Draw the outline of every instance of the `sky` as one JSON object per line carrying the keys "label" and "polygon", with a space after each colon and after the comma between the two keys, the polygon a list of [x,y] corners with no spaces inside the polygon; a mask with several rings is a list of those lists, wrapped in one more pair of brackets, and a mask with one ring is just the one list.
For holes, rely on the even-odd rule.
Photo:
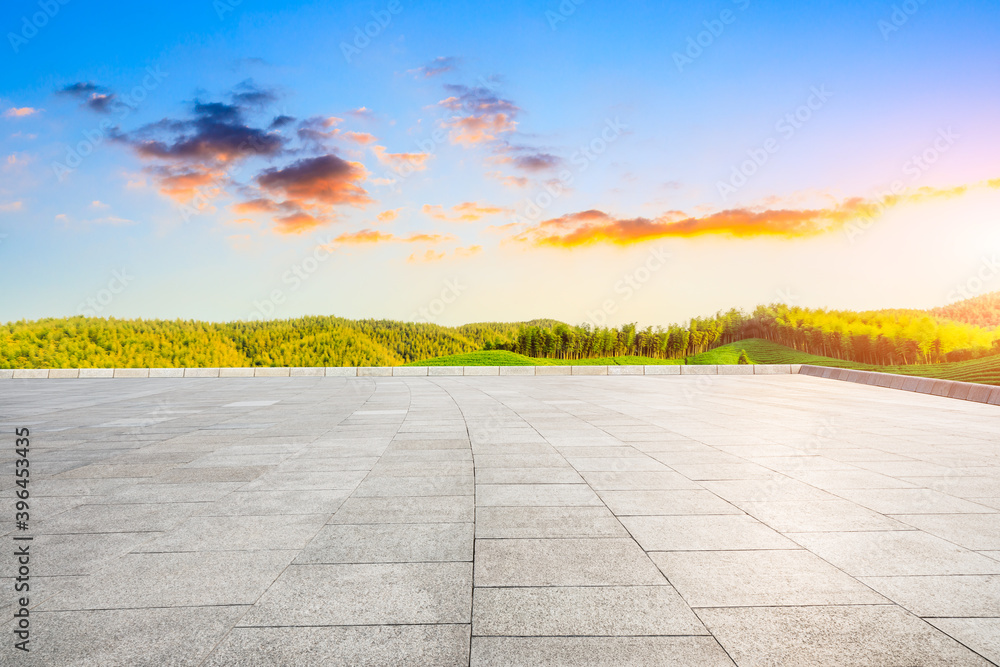
{"label": "sky", "polygon": [[0,13],[0,321],[81,315],[224,321],[330,315],[457,324],[548,317],[572,323],[663,325],[724,310],[774,303],[837,309],[928,308],[1000,288],[1000,9],[994,0],[874,2],[600,2],[593,0],[477,2],[270,2],[263,0],[179,0],[160,10],[136,3],[10,0]]}

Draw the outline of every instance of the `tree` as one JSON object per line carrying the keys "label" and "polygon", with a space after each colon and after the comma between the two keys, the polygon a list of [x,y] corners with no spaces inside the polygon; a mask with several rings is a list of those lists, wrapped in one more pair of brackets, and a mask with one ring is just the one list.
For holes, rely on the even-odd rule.
{"label": "tree", "polygon": [[741,350],[737,363],[740,365],[748,365],[752,364],[752,363],[747,354],[745,350]]}

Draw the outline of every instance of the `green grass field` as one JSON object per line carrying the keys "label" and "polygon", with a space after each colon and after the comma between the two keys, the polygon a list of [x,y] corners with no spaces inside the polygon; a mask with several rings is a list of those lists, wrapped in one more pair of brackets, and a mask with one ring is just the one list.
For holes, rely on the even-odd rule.
{"label": "green grass field", "polygon": [[[748,339],[719,347],[687,359],[687,364],[736,364],[741,351],[745,350],[754,364],[803,364],[874,371],[977,383],[1000,385],[1000,355],[964,362],[901,366],[876,366],[809,354],[761,339]],[[637,365],[682,364],[685,360],[670,360],[629,356],[574,360],[534,358],[506,351],[480,351],[439,357],[407,364],[414,366],[425,366],[576,365]]]}

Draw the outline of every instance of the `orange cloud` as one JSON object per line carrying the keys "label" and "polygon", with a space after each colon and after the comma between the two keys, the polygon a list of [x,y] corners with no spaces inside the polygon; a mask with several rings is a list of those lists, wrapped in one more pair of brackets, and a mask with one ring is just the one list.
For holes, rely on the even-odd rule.
{"label": "orange cloud", "polygon": [[3,116],[7,118],[20,118],[29,116],[38,113],[40,110],[30,107],[25,107],[19,108],[13,107],[4,112]]}
{"label": "orange cloud", "polygon": [[529,178],[523,177],[507,176],[498,171],[493,171],[486,174],[489,177],[501,181],[505,186],[513,188],[522,188],[528,186],[530,182]]}
{"label": "orange cloud", "polygon": [[326,220],[316,217],[308,212],[298,211],[288,215],[274,218],[274,221],[277,225],[275,232],[282,234],[299,234],[312,229],[326,222]]}
{"label": "orange cloud", "polygon": [[[448,253],[444,251],[440,252],[430,249],[422,254],[414,253],[410,255],[407,261],[410,263],[427,263],[441,261],[449,257]],[[467,258],[478,254],[482,251],[482,247],[478,245],[474,245],[469,247],[459,247],[454,250],[451,257],[456,258]]]}
{"label": "orange cloud", "polygon": [[904,203],[918,203],[928,199],[959,196],[967,191],[970,185],[944,189],[925,187],[907,193],[888,195],[880,199],[850,198],[825,208],[811,209],[756,209],[748,208],[730,209],[698,216],[690,216],[678,211],[672,211],[655,218],[619,218],[599,210],[588,210],[546,220],[513,236],[513,240],[538,246],[573,247],[603,243],[624,245],[669,237],[690,237],[709,234],[726,235],[737,238],[765,237],[800,238],[813,236],[845,228],[852,221],[873,219],[888,209]]}
{"label": "orange cloud", "polygon": [[453,235],[445,235],[422,233],[416,233],[403,237],[388,233],[370,229],[364,229],[359,231],[340,235],[333,241],[333,245],[354,245],[388,243],[440,243],[454,240]]}
{"label": "orange cloud", "polygon": [[457,113],[452,118],[442,121],[442,126],[450,130],[449,137],[453,144],[473,145],[495,141],[498,135],[516,130],[517,124],[515,117],[521,110],[509,100],[498,97],[487,88],[471,88],[459,85],[449,85],[444,87],[455,94],[440,101],[438,105]]}
{"label": "orange cloud", "polygon": [[372,147],[372,149],[379,161],[392,167],[394,170],[399,171],[406,167],[414,171],[423,171],[426,167],[426,161],[430,158],[430,153],[388,153],[386,147],[378,145]]}
{"label": "orange cloud", "polygon": [[424,205],[421,210],[425,214],[437,220],[453,222],[464,222],[477,221],[486,216],[504,213],[511,213],[510,209],[503,208],[475,202],[464,202],[450,208],[454,215],[449,216],[441,205]]}
{"label": "orange cloud", "polygon": [[375,142],[378,139],[373,135],[369,133],[349,131],[343,132],[342,136],[361,145],[367,145]]}
{"label": "orange cloud", "polygon": [[387,223],[395,221],[397,219],[398,215],[402,208],[397,208],[384,211],[378,214],[377,218],[379,222]]}
{"label": "orange cloud", "polygon": [[256,178],[261,188],[268,192],[283,195],[294,202],[331,205],[348,205],[361,206],[373,203],[365,191],[359,184],[367,178],[367,170],[359,163],[346,161],[331,154],[322,156],[300,160],[282,169],[267,169]]}
{"label": "orange cloud", "polygon": [[225,173],[205,166],[193,166],[189,168],[181,167],[163,167],[150,169],[160,187],[160,192],[183,204],[189,202],[197,195],[208,197],[216,197],[222,190],[221,183],[225,177]]}

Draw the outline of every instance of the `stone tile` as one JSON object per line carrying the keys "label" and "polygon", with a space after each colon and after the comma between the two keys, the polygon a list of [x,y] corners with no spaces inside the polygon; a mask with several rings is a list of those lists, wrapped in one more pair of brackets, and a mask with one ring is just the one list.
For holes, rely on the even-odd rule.
{"label": "stone tile", "polygon": [[141,546],[136,552],[199,552],[222,551],[249,551],[275,549],[303,549],[329,518],[329,514],[294,514],[288,515],[254,516],[197,516],[188,519],[166,534]]}
{"label": "stone tile", "polygon": [[295,564],[366,563],[472,561],[474,524],[470,523],[429,523],[425,524],[336,524],[324,526],[295,560]]}
{"label": "stone tile", "polygon": [[[110,665],[199,665],[216,644],[245,612],[246,607],[231,606],[127,610],[111,610],[40,612],[32,613],[31,658],[33,665],[72,665],[82,667],[104,667]],[[0,661],[4,661],[6,652],[13,650],[5,645],[0,651]],[[10,655],[11,662],[4,664],[19,664],[20,660]]]}
{"label": "stone tile", "polygon": [[730,667],[734,664],[714,639],[709,637],[473,637],[470,664],[474,667],[559,667],[570,665],[577,667],[689,667],[695,665],[699,667]]}
{"label": "stone tile", "polygon": [[210,467],[206,468],[192,467],[177,467],[148,480],[151,483],[189,483],[212,482],[247,482],[257,479],[273,468],[266,466],[255,466],[237,467]]}
{"label": "stone tile", "polygon": [[256,516],[279,515],[307,515],[311,514],[332,515],[350,495],[350,490],[302,490],[300,491],[276,491],[234,492],[215,502],[205,504],[196,511],[196,515],[211,516]]}
{"label": "stone tile", "polygon": [[995,509],[928,489],[882,489],[878,490],[838,490],[837,495],[884,514],[925,514],[994,513]]}
{"label": "stone tile", "polygon": [[598,539],[476,539],[475,586],[599,586],[666,585],[666,581],[646,555],[633,540],[625,538]]}
{"label": "stone tile", "polygon": [[886,603],[885,599],[815,555],[803,550],[654,552],[649,555],[691,607],[793,606]]}
{"label": "stone tile", "polygon": [[345,471],[337,472],[321,471],[319,472],[270,472],[243,487],[244,491],[308,490],[343,490],[354,489],[367,475],[367,471]]}
{"label": "stone tile", "polygon": [[742,514],[742,511],[707,490],[627,490],[623,491],[601,490],[598,494],[610,510],[619,516],[630,515],[677,515],[700,514]]}
{"label": "stone tile", "polygon": [[934,514],[926,515],[910,514],[898,516],[899,521],[968,549],[977,551],[988,550],[1000,550],[1000,513],[996,514]]}
{"label": "stone tile", "polygon": [[170,530],[196,511],[199,506],[195,503],[161,503],[159,504],[122,504],[118,505],[102,504],[81,505],[35,525],[35,530],[40,534],[46,534],[132,532],[157,532]]}
{"label": "stone tile", "polygon": [[1000,575],[966,576],[909,576],[861,577],[860,580],[889,599],[917,615],[924,617],[1000,617]]}
{"label": "stone tile", "polygon": [[218,500],[245,485],[241,482],[215,482],[217,483],[185,484],[156,484],[142,483],[125,486],[102,497],[88,501],[95,504],[204,503]]}
{"label": "stone tile", "polygon": [[790,533],[789,537],[839,568],[854,576],[952,575],[969,574],[1000,574],[1000,563],[921,531],[892,531],[888,532],[815,533]]}
{"label": "stone tile", "polygon": [[442,496],[438,497],[384,498],[367,498],[353,497],[348,499],[330,520],[331,524],[387,523],[461,523],[474,521],[474,499],[470,496]]}
{"label": "stone tile", "polygon": [[479,507],[498,506],[599,506],[603,505],[601,500],[587,484],[509,484],[499,485],[479,484],[476,488],[476,502]]}
{"label": "stone tile", "polygon": [[474,477],[470,476],[434,476],[412,477],[370,477],[366,479],[359,485],[354,493],[355,497],[438,496],[475,495],[475,486]]}
{"label": "stone tile", "polygon": [[1000,664],[1000,618],[930,618],[926,621],[992,662]]}
{"label": "stone tile", "polygon": [[297,554],[294,550],[276,551],[246,552],[152,553],[128,554],[100,572],[67,585],[61,592],[42,604],[39,609],[45,611],[234,605],[252,605]]}
{"label": "stone tile", "polygon": [[694,551],[717,550],[772,549],[801,549],[798,545],[762,523],[746,515],[695,515],[691,516],[625,516],[621,520],[626,529],[645,551]]}
{"label": "stone tile", "polygon": [[745,480],[701,481],[702,486],[720,497],[732,502],[745,501],[756,502],[771,501],[836,500],[837,496],[790,478],[781,476],[776,476],[771,478]]}
{"label": "stone tile", "polygon": [[406,563],[402,564],[338,564],[292,565],[286,569],[241,621],[242,626],[255,627],[260,626],[381,625],[449,623],[470,623],[470,594],[472,587],[472,563]]}
{"label": "stone tile", "polygon": [[[30,546],[31,556],[31,577],[67,576],[91,574],[101,569],[111,561],[124,555],[157,537],[160,533],[146,532],[133,533],[123,532],[97,534],[82,534],[34,535]],[[16,572],[16,543],[10,542],[14,545],[4,549],[1,561],[5,564],[4,573]]]}
{"label": "stone tile", "polygon": [[562,468],[489,468],[476,470],[475,479],[477,484],[584,484],[584,478],[569,466]]}
{"label": "stone tile", "polygon": [[917,664],[923,667],[986,667],[989,663],[918,618],[895,606],[877,605],[873,606],[723,608],[698,610],[698,615],[738,665],[752,667],[763,666],[812,667],[816,665],[836,665],[840,667],[909,667]]}
{"label": "stone tile", "polygon": [[475,636],[631,636],[708,634],[706,630],[691,609],[671,586],[595,586],[579,587],[476,588],[473,597],[473,628]]}
{"label": "stone tile", "polygon": [[307,627],[265,627],[253,628],[239,627],[230,632],[203,664],[207,667],[227,667],[231,665],[294,665],[306,667],[380,667],[393,664],[406,665],[425,665],[429,667],[459,667],[469,664],[469,625],[376,625],[372,626]]}
{"label": "stone tile", "polygon": [[594,471],[615,471],[619,472],[630,471],[669,471],[668,467],[658,461],[644,456],[635,456],[607,458],[593,457],[567,457],[567,461],[577,470],[581,472]]}
{"label": "stone tile", "polygon": [[680,474],[669,470],[655,472],[588,472],[582,473],[583,479],[593,488],[597,490],[701,490],[699,485]]}
{"label": "stone tile", "polygon": [[735,505],[753,517],[782,533],[795,532],[833,532],[909,530],[913,527],[845,500],[835,499],[815,501],[806,500],[800,501],[753,502],[735,501]]}
{"label": "stone tile", "polygon": [[476,538],[542,538],[591,537],[628,537],[628,533],[615,516],[606,507],[489,507],[481,506],[476,508]]}
{"label": "stone tile", "polygon": [[826,471],[799,471],[786,473],[791,477],[810,485],[830,492],[839,489],[877,489],[914,488],[915,485],[905,481],[879,473],[866,470],[830,470]]}

